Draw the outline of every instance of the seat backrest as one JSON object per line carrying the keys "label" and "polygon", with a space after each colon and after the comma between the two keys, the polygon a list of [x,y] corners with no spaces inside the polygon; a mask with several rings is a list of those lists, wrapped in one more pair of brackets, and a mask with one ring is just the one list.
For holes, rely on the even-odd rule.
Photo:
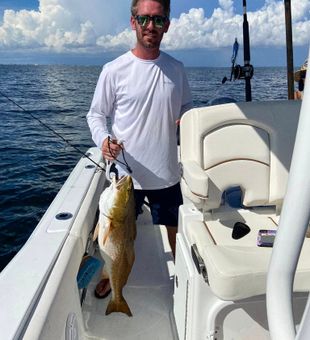
{"label": "seat backrest", "polygon": [[[222,194],[227,188],[234,186],[240,186],[243,194],[243,206],[273,205],[281,207],[285,192],[300,110],[300,101],[275,101],[268,102],[232,103],[209,107],[195,108],[185,113],[181,119],[180,134],[180,141],[181,163],[185,163],[189,161],[195,162],[204,171],[208,178],[207,196],[204,202],[208,210],[220,207]],[[186,188],[186,183],[183,178],[183,184]],[[192,191],[187,187],[188,192]]]}

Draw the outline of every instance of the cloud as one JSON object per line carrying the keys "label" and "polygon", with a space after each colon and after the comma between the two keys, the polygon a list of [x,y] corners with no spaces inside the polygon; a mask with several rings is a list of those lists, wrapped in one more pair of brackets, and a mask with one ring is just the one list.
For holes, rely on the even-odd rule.
{"label": "cloud", "polygon": [[135,42],[135,37],[134,33],[130,28],[129,30],[128,28],[123,31],[117,35],[114,36],[110,35],[104,35],[99,37],[96,42],[97,45],[102,47],[104,51],[126,50],[134,46]]}
{"label": "cloud", "polygon": [[[164,45],[167,49],[188,49],[190,45],[193,48],[211,48],[231,45],[235,38],[242,35],[242,18],[238,15],[234,15],[232,8],[233,7],[228,5],[232,2],[227,0],[224,7],[215,9],[211,17],[206,19],[203,9],[192,9],[187,13],[181,15],[179,19],[172,19],[169,33],[165,36]],[[224,4],[223,0],[220,2]]]}
{"label": "cloud", "polygon": [[130,0],[114,0],[110,2],[99,0],[40,0],[39,11],[31,11],[23,10],[19,11],[7,10],[4,11],[3,22],[0,28],[0,48],[41,48],[54,49],[60,51],[64,51],[79,48],[86,48],[96,46],[96,41],[100,36],[110,34],[114,35],[129,26],[129,16]]}
{"label": "cloud", "polygon": [[[132,47],[135,41],[135,37],[129,26],[129,18],[130,0],[115,0],[111,2],[99,0],[40,0],[39,10],[22,11],[5,10],[2,24],[0,28],[0,49],[20,48],[51,50],[60,52],[77,51],[109,51],[126,50]],[[193,8],[186,13],[181,14],[179,18],[172,18],[170,28],[163,41],[163,47],[168,50],[176,50],[196,48],[214,48],[231,46],[236,36],[242,43],[242,28],[243,18],[241,14],[234,13],[233,0],[219,0],[218,5],[210,17],[206,17],[203,8]],[[264,7],[252,12],[248,12],[248,18],[250,29],[251,46],[285,46],[285,20],[283,0],[266,0]],[[310,28],[310,0],[292,0],[293,37],[295,46],[309,44]]]}
{"label": "cloud", "polygon": [[[180,18],[171,20],[171,26],[169,32],[163,41],[165,48],[169,49],[208,48],[222,47],[231,46],[236,36],[242,42],[243,30],[243,15],[234,13],[232,0],[219,0],[220,7],[215,9],[210,18],[205,17],[204,9],[191,9],[188,13],[180,15]],[[247,14],[250,30],[250,40],[252,46],[285,46],[286,37],[285,28],[285,17],[283,1],[268,0],[263,7],[255,12],[248,12]],[[309,44],[310,30],[310,2],[307,0],[292,0],[293,37],[295,45],[302,45]]]}

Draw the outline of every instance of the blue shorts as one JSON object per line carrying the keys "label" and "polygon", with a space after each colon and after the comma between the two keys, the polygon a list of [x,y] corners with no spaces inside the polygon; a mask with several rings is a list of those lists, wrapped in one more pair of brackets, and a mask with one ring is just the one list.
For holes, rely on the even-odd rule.
{"label": "blue shorts", "polygon": [[145,198],[147,197],[149,204],[151,212],[153,224],[159,224],[178,227],[178,213],[179,207],[183,202],[181,190],[180,183],[178,183],[171,187],[162,189],[154,190],[134,190],[136,207],[136,217],[142,212],[142,207],[144,203]]}

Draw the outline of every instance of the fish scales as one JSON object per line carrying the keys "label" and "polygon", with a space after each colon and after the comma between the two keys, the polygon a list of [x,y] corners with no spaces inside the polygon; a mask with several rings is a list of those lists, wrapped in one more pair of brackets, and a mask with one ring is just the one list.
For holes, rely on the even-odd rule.
{"label": "fish scales", "polygon": [[123,295],[123,288],[126,284],[135,259],[134,246],[134,241],[136,237],[136,227],[135,204],[133,188],[133,184],[131,176],[124,176],[117,182],[114,177],[111,184],[101,195],[99,203],[98,240],[101,255],[105,262],[103,270],[102,277],[109,279],[112,292],[112,296],[106,311],[107,315],[113,312],[122,312],[132,317],[131,311]]}

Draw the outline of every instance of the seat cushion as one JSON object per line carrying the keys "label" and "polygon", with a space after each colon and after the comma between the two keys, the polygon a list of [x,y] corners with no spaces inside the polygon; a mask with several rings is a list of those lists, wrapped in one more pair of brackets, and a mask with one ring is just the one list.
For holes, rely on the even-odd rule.
{"label": "seat cushion", "polygon": [[[272,252],[272,248],[257,246],[257,236],[259,229],[268,229],[277,230],[276,216],[271,214],[267,215],[263,213],[258,209],[256,212],[245,210],[237,210],[225,213],[222,218],[220,216],[216,217],[211,221],[194,221],[186,229],[186,233],[191,244],[196,244],[199,252],[205,263],[207,271],[210,287],[215,295],[224,300],[238,300],[266,293],[266,283],[268,267]],[[299,262],[294,284],[294,291],[309,291],[310,287],[310,264],[308,260],[310,256],[310,239],[306,238]],[[244,222],[250,227],[251,231],[245,236],[238,240],[232,238],[232,228],[236,222]]]}
{"label": "seat cushion", "polygon": [[[189,186],[183,194],[195,203],[197,201],[192,197],[198,196],[198,203],[203,205],[205,211],[210,211],[220,206],[222,193],[231,186],[240,186],[243,192],[242,204],[248,207],[253,207],[259,205],[276,205],[281,208],[286,187],[299,116],[300,104],[295,101],[265,101],[267,102],[231,103],[211,107],[193,108],[182,116],[180,128],[180,158],[185,170],[184,185]],[[205,172],[205,176],[196,176],[197,171],[193,174],[191,168],[186,166],[195,164]],[[207,185],[205,178],[208,178]]]}

